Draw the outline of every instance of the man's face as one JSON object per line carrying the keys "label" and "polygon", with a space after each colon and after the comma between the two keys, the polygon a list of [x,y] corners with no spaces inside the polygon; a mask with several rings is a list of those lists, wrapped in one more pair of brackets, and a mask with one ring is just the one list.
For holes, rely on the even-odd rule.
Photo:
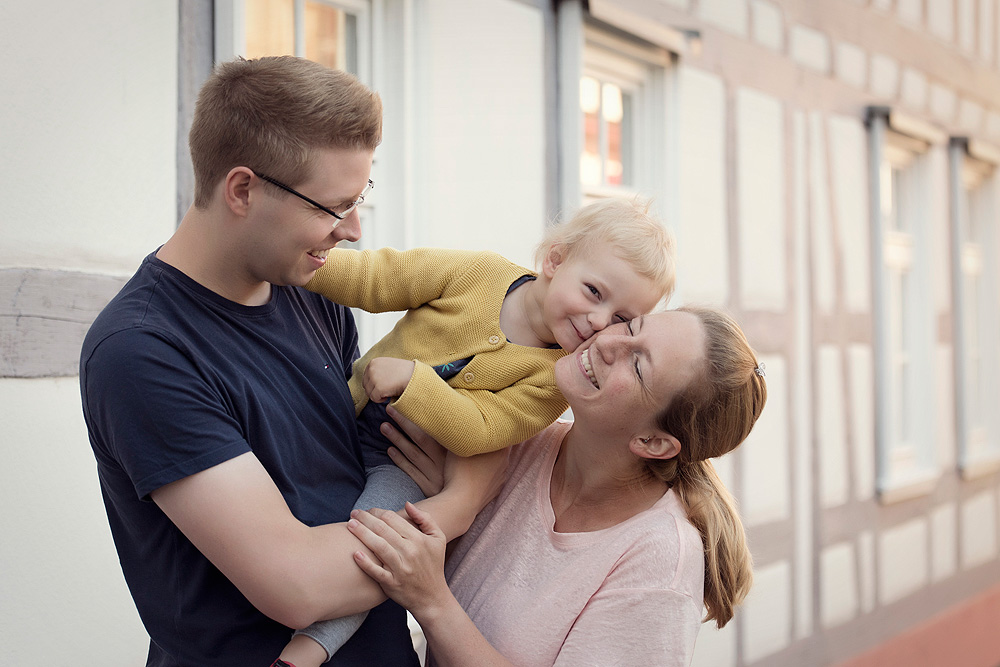
{"label": "man's face", "polygon": [[[257,178],[258,202],[248,260],[256,279],[282,285],[305,285],[325,262],[328,251],[343,240],[356,241],[361,237],[359,214],[357,208],[341,221],[296,196],[283,192],[276,187]],[[303,182],[289,185],[300,193],[329,208],[336,208],[357,198],[368,184],[374,153],[363,149],[330,148],[315,151],[309,177]]]}

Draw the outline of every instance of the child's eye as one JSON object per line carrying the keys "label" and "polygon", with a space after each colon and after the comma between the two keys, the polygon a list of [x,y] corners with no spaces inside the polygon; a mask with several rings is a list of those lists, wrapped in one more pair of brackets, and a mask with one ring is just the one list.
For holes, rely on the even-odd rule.
{"label": "child's eye", "polygon": [[632,322],[633,321],[629,320],[626,322],[628,331],[630,335],[634,335],[634,333],[632,327]]}
{"label": "child's eye", "polygon": [[640,381],[643,379],[642,376],[638,356],[637,356],[634,364],[634,368],[637,375]]}
{"label": "child's eye", "polygon": [[614,317],[615,317],[617,321],[616,323],[624,323],[629,321],[629,319],[624,316],[616,314]]}
{"label": "child's eye", "polygon": [[586,284],[586,286],[592,294],[598,298],[602,297],[600,292],[597,288],[590,284]]}

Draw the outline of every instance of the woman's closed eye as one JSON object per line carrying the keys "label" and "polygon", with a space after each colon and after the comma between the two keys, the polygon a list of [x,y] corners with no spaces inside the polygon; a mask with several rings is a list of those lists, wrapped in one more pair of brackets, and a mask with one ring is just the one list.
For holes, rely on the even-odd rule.
{"label": "woman's closed eye", "polygon": [[[634,364],[634,369],[639,380],[642,381],[642,375],[641,368],[639,362],[639,355],[635,353]],[[626,324],[629,334],[629,335],[635,336],[633,329],[632,320],[628,320]]]}

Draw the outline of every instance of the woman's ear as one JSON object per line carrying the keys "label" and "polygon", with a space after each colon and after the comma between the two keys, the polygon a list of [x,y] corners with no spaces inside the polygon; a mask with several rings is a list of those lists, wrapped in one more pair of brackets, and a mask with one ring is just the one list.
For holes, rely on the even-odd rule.
{"label": "woman's ear", "polygon": [[551,279],[559,265],[564,261],[564,250],[561,245],[557,244],[551,246],[546,253],[542,263],[542,274],[547,278]]}
{"label": "woman's ear", "polygon": [[630,442],[629,448],[632,453],[641,458],[667,460],[675,457],[681,452],[681,443],[675,436],[662,432],[657,432],[646,437],[634,436]]}

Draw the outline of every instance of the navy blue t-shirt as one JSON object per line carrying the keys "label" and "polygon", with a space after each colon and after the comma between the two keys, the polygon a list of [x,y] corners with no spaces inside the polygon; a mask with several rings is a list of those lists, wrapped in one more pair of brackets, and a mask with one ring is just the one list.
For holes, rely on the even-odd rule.
{"label": "navy blue t-shirt", "polygon": [[[82,349],[80,376],[84,412],[109,519],[124,575],[151,640],[147,666],[251,667],[269,665],[291,636],[291,631],[261,614],[184,536],[148,497],[157,488],[250,451],[260,460],[295,516],[309,526],[346,520],[364,482],[351,396],[346,382],[357,354],[357,332],[349,310],[299,288],[273,286],[268,304],[254,308],[228,301],[151,255],[93,323]],[[417,665],[402,609],[390,601],[375,609],[358,632],[328,665]]]}

